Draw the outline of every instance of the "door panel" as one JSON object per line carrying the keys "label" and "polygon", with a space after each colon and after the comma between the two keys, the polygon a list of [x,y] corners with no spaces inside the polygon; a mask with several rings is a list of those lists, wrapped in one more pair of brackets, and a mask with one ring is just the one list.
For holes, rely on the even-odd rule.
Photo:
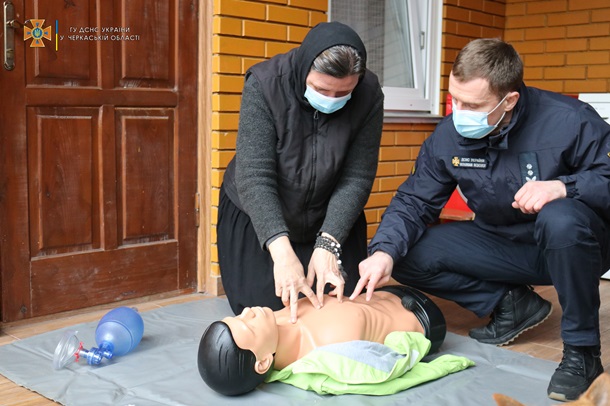
{"label": "door panel", "polygon": [[146,109],[134,110],[118,109],[117,114],[117,156],[119,164],[118,179],[118,188],[120,192],[119,211],[119,245],[125,245],[175,239],[172,210],[174,206],[173,179],[173,110],[154,110]]}
{"label": "door panel", "polygon": [[100,248],[99,209],[97,169],[98,162],[96,148],[99,137],[97,133],[99,109],[91,108],[33,108],[28,108],[28,167],[30,226],[30,254],[32,258]]}
{"label": "door panel", "polygon": [[[80,34],[69,31],[70,27],[77,30],[87,27],[95,27],[101,23],[96,13],[96,2],[79,0],[66,2],[56,0],[46,1],[42,0],[34,1],[25,1],[25,10],[22,14],[22,22],[27,19],[38,18],[45,20],[44,26],[51,26],[53,31],[52,40],[44,42],[45,46],[40,48],[31,49],[28,43],[20,44],[25,46],[21,63],[25,64],[27,75],[26,83],[30,85],[85,86],[98,86],[100,57],[100,53],[97,48],[101,45],[106,46],[101,42],[68,40],[68,35]],[[57,44],[57,52],[55,48],[55,21],[57,21],[60,29],[59,35],[63,35],[63,40]],[[23,33],[18,29],[15,33],[16,39],[23,39]],[[24,1],[12,0],[15,6]]]}
{"label": "door panel", "polygon": [[171,241],[148,246],[135,246],[128,249],[89,251],[78,254],[33,259],[31,265],[31,282],[32,290],[31,313],[36,316],[51,314],[76,308],[118,301],[131,298],[178,290],[176,266],[178,249],[176,241]]}
{"label": "door panel", "polygon": [[[16,30],[16,65],[13,71],[2,70],[0,77],[3,101],[0,107],[0,280],[2,321],[10,321],[159,293],[194,291],[196,284],[196,230],[195,225],[197,88],[197,2],[180,0],[13,0],[18,20],[45,19],[44,26],[53,26],[53,41],[43,40],[44,47],[30,48],[21,30]],[[62,37],[55,41],[56,21]]]}
{"label": "door panel", "polygon": [[[130,32],[116,33],[114,35],[122,35],[130,37],[137,36],[140,40],[121,41],[116,44],[120,57],[116,61],[122,63],[117,71],[121,73],[117,87],[130,86],[135,81],[138,86],[161,87],[171,88],[175,67],[172,53],[175,49],[173,45],[168,39],[176,29],[173,10],[169,2],[154,1],[145,3],[123,0],[115,21],[123,22],[122,26],[117,28],[128,27]],[[146,38],[146,46],[142,46],[140,42],[142,38]]]}

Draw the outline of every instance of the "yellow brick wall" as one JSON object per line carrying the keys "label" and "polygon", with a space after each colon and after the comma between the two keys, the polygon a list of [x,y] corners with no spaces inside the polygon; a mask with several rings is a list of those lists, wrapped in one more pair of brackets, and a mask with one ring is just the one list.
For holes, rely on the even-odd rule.
{"label": "yellow brick wall", "polygon": [[506,22],[504,39],[513,44],[524,60],[525,68],[525,81],[529,85],[567,94],[590,93],[603,93],[610,92],[610,0],[554,0],[544,1],[506,0]]}

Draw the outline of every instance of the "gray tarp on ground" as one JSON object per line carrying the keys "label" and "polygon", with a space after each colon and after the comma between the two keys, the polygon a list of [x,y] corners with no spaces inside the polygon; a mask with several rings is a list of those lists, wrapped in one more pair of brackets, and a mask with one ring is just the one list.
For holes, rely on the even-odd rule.
{"label": "gray tarp on ground", "polygon": [[[196,359],[200,337],[210,323],[232,314],[225,298],[213,298],[204,300],[169,306],[142,313],[145,326],[144,336],[139,346],[132,352],[122,357],[104,361],[98,366],[90,366],[83,362],[73,363],[58,372],[53,369],[52,360],[55,347],[66,328],[17,341],[0,347],[0,373],[16,383],[64,405],[132,405],[136,406],[173,405],[243,405],[245,401],[250,405],[303,405],[307,404],[340,405],[461,405],[495,405],[491,395],[497,392],[507,394],[527,405],[548,405],[557,404],[546,397],[546,388],[551,375],[556,367],[555,363],[493,346],[481,344],[471,339],[449,333],[440,352],[464,356],[474,361],[476,366],[391,396],[374,397],[359,395],[322,396],[280,383],[263,385],[250,394],[235,398],[229,398],[218,395],[206,386],[199,376]],[[98,322],[81,324],[70,328],[78,331],[78,336],[86,349],[95,346],[94,330]]]}

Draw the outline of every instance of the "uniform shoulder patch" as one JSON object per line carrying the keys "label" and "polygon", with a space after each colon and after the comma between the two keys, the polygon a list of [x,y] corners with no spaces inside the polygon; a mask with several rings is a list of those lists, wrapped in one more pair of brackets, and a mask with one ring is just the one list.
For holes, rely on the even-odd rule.
{"label": "uniform shoulder patch", "polygon": [[535,152],[524,152],[519,155],[520,170],[522,179],[522,185],[529,181],[535,181],[540,180],[540,174],[537,156]]}

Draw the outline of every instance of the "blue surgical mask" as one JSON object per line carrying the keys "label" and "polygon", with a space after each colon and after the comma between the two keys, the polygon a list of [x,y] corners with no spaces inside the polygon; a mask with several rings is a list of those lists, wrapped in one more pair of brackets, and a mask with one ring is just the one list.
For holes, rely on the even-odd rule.
{"label": "blue surgical mask", "polygon": [[480,139],[486,136],[496,128],[505,116],[506,112],[504,113],[495,125],[488,125],[488,116],[495,111],[506,98],[508,94],[489,112],[479,112],[467,110],[460,110],[456,108],[455,100],[452,102],[453,120],[454,126],[457,132],[463,137],[471,139]]}
{"label": "blue surgical mask", "polygon": [[309,86],[307,86],[304,96],[308,101],[311,106],[322,113],[329,114],[333,113],[345,106],[347,102],[351,97],[351,93],[341,97],[332,97],[326,96],[316,91]]}

